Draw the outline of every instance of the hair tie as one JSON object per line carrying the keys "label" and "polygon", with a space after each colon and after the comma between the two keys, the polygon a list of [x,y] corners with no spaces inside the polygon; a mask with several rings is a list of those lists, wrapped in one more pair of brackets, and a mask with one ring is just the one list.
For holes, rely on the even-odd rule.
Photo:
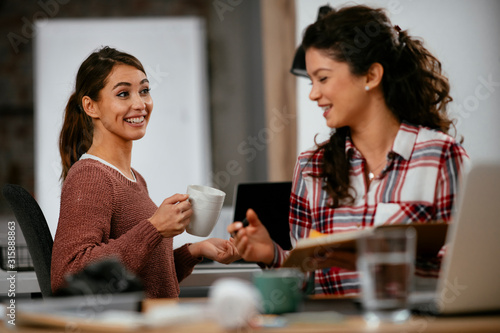
{"label": "hair tie", "polygon": [[393,35],[393,46],[396,52],[395,59],[396,64],[399,60],[406,46],[406,44],[405,40],[407,36],[406,34],[402,33],[400,33],[402,30],[399,25],[394,25],[394,30],[396,33],[394,37]]}
{"label": "hair tie", "polygon": [[[399,53],[401,53],[404,48],[405,48],[406,44],[405,40],[405,35],[400,33],[402,30],[399,25],[395,25],[394,28],[395,29],[397,38],[398,46]],[[398,57],[399,59],[399,56]]]}

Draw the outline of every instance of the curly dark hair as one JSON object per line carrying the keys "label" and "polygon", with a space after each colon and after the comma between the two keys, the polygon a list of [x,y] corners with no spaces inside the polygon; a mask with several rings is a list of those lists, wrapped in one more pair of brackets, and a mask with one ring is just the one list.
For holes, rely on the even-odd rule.
{"label": "curly dark hair", "polygon": [[[410,36],[407,31],[402,30],[397,26],[393,26],[383,9],[377,9],[360,5],[341,8],[337,10],[333,9],[326,15],[307,27],[302,40],[302,47],[306,52],[310,47],[323,51],[334,60],[347,63],[353,75],[365,75],[373,63],[378,63],[383,66],[384,72],[381,84],[386,104],[399,122],[405,122],[426,127],[448,133],[452,122],[448,117],[446,111],[447,105],[452,99],[449,94],[450,88],[448,80],[442,73],[441,63],[425,48],[422,40]],[[325,189],[332,199],[333,207],[338,207],[340,202],[353,204],[354,198],[349,192],[349,158],[345,152],[345,143],[350,131],[348,127],[336,128],[328,141],[318,145],[316,152],[323,151],[323,164],[322,173],[318,177],[325,179]]]}

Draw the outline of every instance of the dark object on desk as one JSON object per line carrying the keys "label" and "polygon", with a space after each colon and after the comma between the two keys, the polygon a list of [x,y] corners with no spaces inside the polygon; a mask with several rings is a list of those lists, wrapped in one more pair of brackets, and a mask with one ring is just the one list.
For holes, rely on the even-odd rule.
{"label": "dark object on desk", "polygon": [[52,295],[50,279],[50,273],[53,239],[43,213],[38,204],[28,191],[18,185],[8,184],[3,187],[3,194],[9,203],[14,213],[26,241],[30,255],[32,259],[39,286],[43,297],[49,297]]}
{"label": "dark object on desk", "polygon": [[[290,71],[294,75],[308,78],[306,67],[305,58],[305,51],[300,44],[296,51]],[[331,11],[332,11],[332,7],[327,5],[319,8],[317,18],[318,21],[325,16]]]}
{"label": "dark object on desk", "polygon": [[287,250],[291,249],[289,221],[289,206],[292,182],[268,182],[266,183],[246,183],[238,184],[235,193],[234,216],[233,221],[242,221],[245,219],[247,210],[251,208],[256,212],[261,222],[267,229],[272,239],[284,249]]}
{"label": "dark object on desk", "polygon": [[142,283],[135,275],[128,271],[118,259],[108,258],[93,263],[89,265],[80,272],[66,277],[67,286],[59,289],[54,294],[54,296],[69,296],[88,295],[111,294],[117,294],[139,292],[143,292],[143,287]]}

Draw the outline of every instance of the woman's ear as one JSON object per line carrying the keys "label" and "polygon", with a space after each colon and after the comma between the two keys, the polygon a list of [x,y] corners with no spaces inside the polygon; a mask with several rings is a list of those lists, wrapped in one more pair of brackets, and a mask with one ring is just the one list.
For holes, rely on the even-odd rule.
{"label": "woman's ear", "polygon": [[90,97],[86,96],[85,95],[82,99],[82,106],[85,113],[92,118],[97,119],[99,118],[99,115],[96,103]]}
{"label": "woman's ear", "polygon": [[384,70],[383,66],[379,63],[373,63],[370,67],[366,75],[366,87],[369,87],[370,90],[380,85],[383,77],[384,71]]}

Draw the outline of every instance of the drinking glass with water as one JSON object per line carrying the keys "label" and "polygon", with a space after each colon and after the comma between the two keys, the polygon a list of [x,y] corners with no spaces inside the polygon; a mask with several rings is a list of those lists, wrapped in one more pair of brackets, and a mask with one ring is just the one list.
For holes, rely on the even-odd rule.
{"label": "drinking glass with water", "polygon": [[414,229],[410,228],[393,228],[382,230],[377,230],[374,234],[358,239],[358,253],[357,266],[360,274],[361,290],[361,298],[367,321],[383,321],[398,322],[407,320],[410,315],[408,300],[412,289],[414,270],[416,239],[416,233]]}

